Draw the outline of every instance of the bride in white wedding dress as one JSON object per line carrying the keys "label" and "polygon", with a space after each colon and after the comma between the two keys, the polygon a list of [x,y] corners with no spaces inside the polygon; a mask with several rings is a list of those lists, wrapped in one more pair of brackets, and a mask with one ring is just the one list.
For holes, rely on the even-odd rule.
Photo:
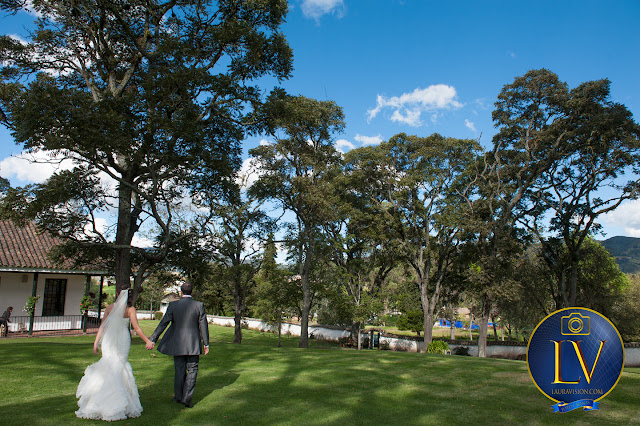
{"label": "bride in white wedding dress", "polygon": [[130,323],[138,335],[147,343],[151,343],[141,330],[138,323],[135,308],[128,306],[128,290],[123,290],[119,294],[115,303],[106,307],[105,316],[97,334],[94,344],[94,353],[98,354],[98,346],[101,341],[102,356],[100,360],[86,368],[84,375],[78,386],[77,393],[79,410],[75,412],[77,417],[90,419],[112,421],[141,416],[142,409],[131,365],[128,361],[128,357],[131,341],[129,327]]}

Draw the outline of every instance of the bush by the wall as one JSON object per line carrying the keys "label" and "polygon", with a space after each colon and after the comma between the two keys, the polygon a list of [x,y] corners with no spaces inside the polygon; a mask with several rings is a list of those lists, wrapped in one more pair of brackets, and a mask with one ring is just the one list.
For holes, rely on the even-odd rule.
{"label": "bush by the wall", "polygon": [[155,320],[161,320],[163,317],[163,313],[160,311],[156,311],[155,313],[154,311],[154,316]]}
{"label": "bush by the wall", "polygon": [[452,352],[454,355],[469,356],[470,356],[469,351],[469,347],[464,346],[460,346],[455,348],[454,348]]}
{"label": "bush by the wall", "polygon": [[427,349],[427,353],[444,354],[445,352],[449,350],[449,345],[445,342],[441,340],[434,340],[428,345]]}

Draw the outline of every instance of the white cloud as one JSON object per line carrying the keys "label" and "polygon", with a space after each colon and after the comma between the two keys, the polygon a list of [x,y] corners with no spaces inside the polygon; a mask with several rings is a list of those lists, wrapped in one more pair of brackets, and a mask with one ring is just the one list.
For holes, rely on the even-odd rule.
{"label": "white cloud", "polygon": [[246,189],[253,185],[260,177],[261,172],[257,165],[257,162],[255,158],[248,158],[244,160],[244,161],[237,175],[236,182],[239,186]]}
{"label": "white cloud", "polygon": [[61,170],[71,170],[74,166],[74,162],[60,155],[56,155],[49,151],[39,151],[35,153],[28,153],[24,152],[18,156],[14,156],[8,157],[0,161],[0,176],[10,179],[16,179],[23,182],[30,183],[42,183],[48,179],[54,172]]}
{"label": "white cloud", "polygon": [[436,85],[432,85],[424,89],[417,88],[412,92],[388,98],[378,94],[375,108],[368,110],[368,121],[374,118],[384,109],[391,109],[393,112],[390,119],[395,122],[404,123],[414,127],[422,125],[421,116],[423,112],[434,112],[432,119],[437,116],[438,111],[461,108],[464,105],[456,100],[457,96],[456,89],[452,86],[441,84]]}
{"label": "white cloud", "polygon": [[471,130],[472,132],[476,133],[477,131],[475,126],[474,123],[467,119],[465,119],[465,126]]}
{"label": "white cloud", "polygon": [[135,247],[144,248],[149,248],[154,246],[154,242],[150,239],[147,238],[143,236],[134,235],[131,242],[131,245]]}
{"label": "white cloud", "polygon": [[260,140],[259,145],[262,146],[273,145],[273,142],[269,141],[265,139],[261,139],[263,140]]}
{"label": "white cloud", "polygon": [[347,151],[355,148],[354,144],[344,139],[340,139],[335,142],[335,146],[338,152],[345,153],[345,151]]}
{"label": "white cloud", "polygon": [[383,140],[381,134],[380,134],[376,136],[365,136],[358,134],[357,134],[354,139],[359,142],[364,146],[367,145],[376,145],[380,144]]}
{"label": "white cloud", "polygon": [[317,20],[325,14],[334,14],[339,17],[344,16],[345,8],[343,0],[302,0],[302,4],[301,6],[304,16],[308,18],[312,18]]}
{"label": "white cloud", "polygon": [[633,200],[622,204],[613,211],[606,214],[601,217],[601,222],[611,227],[617,227],[623,229],[625,236],[640,237],[640,200]]}

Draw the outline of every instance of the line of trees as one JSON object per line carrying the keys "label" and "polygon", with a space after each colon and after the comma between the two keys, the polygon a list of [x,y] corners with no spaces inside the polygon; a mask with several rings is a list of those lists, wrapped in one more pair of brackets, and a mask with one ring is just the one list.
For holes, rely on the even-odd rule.
{"label": "line of trees", "polygon": [[[463,303],[472,308],[480,324],[479,356],[485,356],[488,321],[498,316],[522,332],[552,310],[578,304],[610,313],[629,337],[638,332],[631,302],[635,289],[592,237],[599,232],[598,217],[639,196],[640,128],[626,107],[611,100],[609,80],[590,81],[571,89],[548,69],[532,70],[502,88],[492,116],[497,130],[489,148],[474,140],[399,134],[378,145],[354,149],[342,155],[333,143],[345,126],[343,111],[336,103],[291,95],[275,87],[267,97],[255,82],[266,75],[281,80],[290,76],[292,52],[279,29],[287,13],[286,1],[221,0],[96,2],[16,0],[1,2],[3,11],[13,13],[33,6],[40,17],[28,43],[6,36],[0,37],[0,120],[28,151],[45,151],[75,161],[75,169],[57,171],[47,182],[14,189],[1,180],[1,214],[18,222],[28,220],[68,241],[54,255],[77,262],[105,262],[114,272],[118,288],[130,287],[132,277],[135,300],[143,290],[144,279],[157,270],[178,269],[196,284],[211,310],[233,314],[236,320],[235,343],[242,341],[242,318],[252,311],[280,325],[285,316],[297,316],[302,324],[300,347],[308,347],[310,319],[350,325],[358,336],[361,325],[393,309],[421,319],[425,345],[430,343],[433,322],[442,309]],[[266,134],[273,142],[250,150],[259,179],[248,188],[238,176],[241,142],[247,134]],[[275,263],[277,244],[287,250],[288,267]],[[134,237],[142,232],[153,242],[152,248],[133,245]],[[266,205],[283,213],[277,220],[267,214]],[[98,226],[103,216],[115,217],[112,226]]]}

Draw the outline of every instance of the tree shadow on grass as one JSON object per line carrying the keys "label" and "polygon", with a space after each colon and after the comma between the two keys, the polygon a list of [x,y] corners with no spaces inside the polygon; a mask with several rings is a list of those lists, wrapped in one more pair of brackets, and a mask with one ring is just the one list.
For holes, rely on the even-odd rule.
{"label": "tree shadow on grass", "polygon": [[[353,351],[307,351],[287,348],[278,353],[265,351],[251,360],[259,364],[274,364],[273,368],[249,368],[255,374],[250,378],[239,365],[240,379],[216,400],[214,414],[210,418],[211,424],[452,424],[468,423],[515,424],[530,422],[552,422],[556,420],[547,399],[529,382],[526,366],[515,362],[471,359],[419,354],[371,352],[364,354]],[[615,424],[616,416],[621,415],[623,420],[631,418],[627,408],[615,413],[591,413],[587,419],[583,413],[568,413],[563,417],[568,423],[579,422],[598,424]],[[188,419],[193,423],[203,423],[204,419],[195,413],[189,413]],[[496,410],[497,404],[514,408],[509,410]]]}
{"label": "tree shadow on grass", "polygon": [[0,369],[11,368],[19,368],[24,369],[35,368],[50,371],[53,376],[64,376],[68,379],[79,381],[86,367],[98,360],[99,356],[92,353],[92,345],[85,343],[55,342],[34,340],[28,343],[22,343],[18,346],[3,345],[0,349]]}
{"label": "tree shadow on grass", "polygon": [[[35,353],[37,360],[31,359],[29,368],[26,374],[12,373],[9,377],[11,389],[4,388],[8,383],[0,384],[0,391],[4,396],[0,401],[0,425],[13,425],[104,424],[89,420],[76,418],[77,402],[75,395],[78,383],[86,366],[96,361],[100,357],[86,361],[83,355],[73,355],[65,358],[65,354],[81,352],[88,346],[84,343],[53,342],[36,342],[21,346],[13,351],[0,351],[1,355],[9,355],[0,364],[0,370],[7,368],[15,369],[26,356]],[[132,364],[143,409],[141,418],[126,419],[126,424],[179,424],[184,423],[182,419],[190,410],[182,405],[172,402],[174,369],[172,357],[147,353],[143,345],[132,345],[130,360]],[[197,404],[236,381],[239,375],[231,369],[221,371],[211,362],[201,363],[193,402]],[[37,379],[48,388],[44,391],[32,379],[34,372],[44,373],[47,378]],[[228,360],[225,365],[232,367],[232,360]]]}

